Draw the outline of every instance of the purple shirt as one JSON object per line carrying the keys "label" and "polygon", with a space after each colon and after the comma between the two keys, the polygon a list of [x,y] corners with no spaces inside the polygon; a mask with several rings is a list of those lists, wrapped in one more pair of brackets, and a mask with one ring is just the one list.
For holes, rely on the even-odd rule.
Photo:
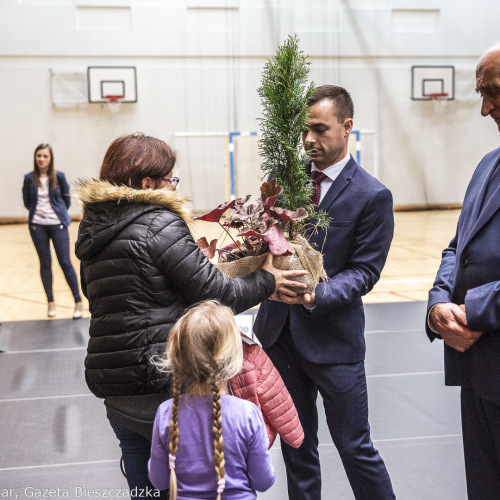
{"label": "purple shirt", "polygon": [[[245,500],[256,499],[256,491],[265,491],[271,487],[275,480],[275,473],[268,450],[269,442],[260,410],[253,403],[228,395],[221,395],[222,432],[224,442],[225,474],[226,485],[222,498],[234,500]],[[213,439],[212,396],[189,396],[181,395],[179,409],[179,439],[175,465],[178,489],[178,499],[216,499],[217,479],[213,459]],[[159,405],[154,424],[151,453],[151,458],[148,465],[150,480],[155,487],[161,490],[169,487],[170,474],[169,465],[169,429],[172,406],[172,399]]]}

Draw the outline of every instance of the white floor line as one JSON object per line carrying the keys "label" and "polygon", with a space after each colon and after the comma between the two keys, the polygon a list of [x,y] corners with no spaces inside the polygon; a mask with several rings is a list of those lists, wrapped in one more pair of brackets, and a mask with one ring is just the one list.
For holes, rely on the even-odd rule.
{"label": "white floor line", "polygon": [[411,283],[416,283],[427,282],[432,283],[435,278],[436,277],[432,277],[428,278],[418,279],[398,280],[381,280],[377,282],[378,285],[385,284],[390,284]]}
{"label": "white floor line", "polygon": [[[0,403],[17,402],[35,401],[40,400],[46,400],[63,399],[72,398],[89,397],[94,395],[90,393],[73,394],[32,397],[0,399]],[[438,371],[412,372],[402,373],[379,374],[367,375],[367,379],[378,378],[386,378],[403,377],[410,376],[431,375],[444,374],[444,371],[440,370]]]}
{"label": "white floor line", "polygon": [[0,472],[5,471],[15,471],[22,470],[39,469],[49,467],[54,467],[77,466],[98,464],[115,463],[119,463],[119,458],[114,460],[105,460],[82,462],[69,463],[53,464],[49,464],[29,466],[20,466],[16,467],[0,468]]}
{"label": "white floor line", "polygon": [[399,334],[415,332],[421,332],[423,333],[422,338],[425,340],[424,328],[418,328],[406,329],[402,326],[401,328],[389,330],[388,329],[376,330],[366,330],[364,334],[384,333],[392,333]]}
{"label": "white floor line", "polygon": [[444,374],[444,370],[439,370],[437,371],[413,372],[399,373],[383,374],[379,374],[367,375],[367,378],[387,378],[391,377],[412,376],[427,375]]}
{"label": "white floor line", "polygon": [[17,350],[5,351],[1,354],[21,354],[42,353],[60,352],[73,351],[80,351],[85,350],[88,348],[86,347],[69,347],[67,348],[58,348],[48,349],[26,350]]}
{"label": "white floor line", "polygon": [[403,438],[394,438],[378,439],[374,439],[373,442],[376,443],[392,442],[407,441],[425,440],[438,439],[449,438],[462,437],[461,433],[457,434],[447,434],[443,435],[425,436],[419,436]]}
{"label": "white floor line", "polygon": [[46,400],[57,399],[74,398],[94,396],[90,392],[88,393],[77,394],[61,395],[48,396],[32,397],[20,398],[0,399],[0,403],[11,402],[22,402],[27,401]]}
{"label": "white floor line", "polygon": [[[397,438],[377,439],[373,439],[373,443],[397,442],[406,441],[412,441],[425,440],[438,439],[462,437],[462,434],[444,434],[446,435],[423,436],[419,436],[403,438]],[[319,444],[319,447],[332,447],[336,446],[332,443]]]}

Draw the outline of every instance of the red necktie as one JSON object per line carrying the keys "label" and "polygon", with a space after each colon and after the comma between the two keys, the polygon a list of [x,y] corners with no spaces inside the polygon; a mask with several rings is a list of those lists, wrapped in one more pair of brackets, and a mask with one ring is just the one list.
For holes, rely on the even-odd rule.
{"label": "red necktie", "polygon": [[310,202],[315,208],[317,210],[319,203],[321,191],[321,183],[327,176],[323,173],[319,171],[312,171],[311,174],[313,189],[313,194],[311,195]]}

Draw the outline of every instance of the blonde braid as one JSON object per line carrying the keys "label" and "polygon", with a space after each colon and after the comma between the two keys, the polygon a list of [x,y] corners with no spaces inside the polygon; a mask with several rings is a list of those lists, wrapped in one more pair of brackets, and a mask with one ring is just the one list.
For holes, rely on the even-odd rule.
{"label": "blonde braid", "polygon": [[176,500],[177,496],[177,482],[175,470],[175,455],[177,451],[179,435],[178,421],[180,386],[176,377],[174,375],[173,382],[173,401],[169,434],[169,457],[170,479],[170,500]]}
{"label": "blonde braid", "polygon": [[215,379],[215,375],[213,371],[210,376],[211,389],[213,398],[213,421],[214,443],[214,456],[213,454],[215,469],[218,477],[217,500],[221,500],[221,495],[225,486],[225,469],[224,446],[222,432],[221,409],[221,400],[220,391]]}

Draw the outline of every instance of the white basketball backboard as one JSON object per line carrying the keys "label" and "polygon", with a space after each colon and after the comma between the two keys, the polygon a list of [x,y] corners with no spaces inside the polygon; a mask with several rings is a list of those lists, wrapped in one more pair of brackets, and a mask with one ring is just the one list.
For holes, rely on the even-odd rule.
{"label": "white basketball backboard", "polygon": [[412,91],[411,98],[414,100],[430,100],[437,97],[442,99],[453,100],[455,96],[455,87],[454,66],[412,66]]}
{"label": "white basketball backboard", "polygon": [[137,90],[136,67],[114,67],[92,66],[87,68],[88,82],[88,99],[90,103],[102,103],[109,102],[110,98],[113,99],[118,97],[120,102],[129,103],[133,103],[137,102]]}

